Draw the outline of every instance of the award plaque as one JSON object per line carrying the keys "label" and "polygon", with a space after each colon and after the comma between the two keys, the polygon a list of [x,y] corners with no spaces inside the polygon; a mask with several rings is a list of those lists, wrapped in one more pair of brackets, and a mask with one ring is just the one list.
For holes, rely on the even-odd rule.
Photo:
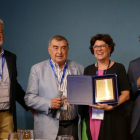
{"label": "award plaque", "polygon": [[68,75],[67,78],[67,100],[69,104],[84,105],[96,105],[97,103],[101,103],[110,104],[114,105],[118,103],[118,93],[117,80],[117,76],[114,74],[111,74],[107,75],[98,76],[82,75]]}
{"label": "award plaque", "polygon": [[93,90],[94,98],[93,100],[95,104],[98,103],[106,103],[111,104],[109,103],[117,102],[118,100],[118,96],[116,84],[116,76],[114,75],[105,75],[101,76],[96,76],[93,78],[94,80],[93,84],[94,83],[93,87],[94,86]]}

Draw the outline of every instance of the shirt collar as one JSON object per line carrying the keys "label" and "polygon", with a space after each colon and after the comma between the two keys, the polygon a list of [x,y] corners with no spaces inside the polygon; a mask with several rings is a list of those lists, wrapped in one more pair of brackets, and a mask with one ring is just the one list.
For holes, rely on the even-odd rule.
{"label": "shirt collar", "polygon": [[[56,63],[51,59],[51,61],[53,65],[55,68],[59,68],[59,65]],[[61,70],[63,70],[66,65],[66,62],[65,62]],[[66,61],[67,61],[67,60],[66,59]]]}
{"label": "shirt collar", "polygon": [[0,56],[2,56],[4,53],[4,49],[2,47],[1,50]]}

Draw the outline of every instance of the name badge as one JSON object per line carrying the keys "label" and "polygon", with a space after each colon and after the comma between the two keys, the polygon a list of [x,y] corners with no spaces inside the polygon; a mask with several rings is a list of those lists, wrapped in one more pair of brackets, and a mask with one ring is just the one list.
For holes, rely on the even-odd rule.
{"label": "name badge", "polygon": [[5,84],[0,84],[0,102],[9,102],[9,85]]}
{"label": "name badge", "polygon": [[92,119],[94,119],[103,120],[104,118],[104,110],[98,109],[96,109],[92,108]]}

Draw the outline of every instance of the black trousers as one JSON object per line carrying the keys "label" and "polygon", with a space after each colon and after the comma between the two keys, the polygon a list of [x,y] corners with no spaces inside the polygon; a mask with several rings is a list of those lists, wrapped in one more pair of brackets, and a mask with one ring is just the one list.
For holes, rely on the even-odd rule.
{"label": "black trousers", "polygon": [[68,121],[61,121],[59,122],[59,126],[58,135],[72,135],[74,138],[74,140],[78,140],[78,116],[76,119]]}
{"label": "black trousers", "polygon": [[135,130],[132,134],[132,136],[133,140],[140,140],[140,119],[138,123],[138,124]]}

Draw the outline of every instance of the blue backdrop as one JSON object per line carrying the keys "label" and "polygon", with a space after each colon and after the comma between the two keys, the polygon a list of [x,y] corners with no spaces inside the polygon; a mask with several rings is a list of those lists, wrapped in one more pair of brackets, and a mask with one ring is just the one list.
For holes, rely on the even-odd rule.
{"label": "blue backdrop", "polygon": [[[49,58],[49,55],[47,50],[48,42],[52,36],[59,34],[67,38],[70,45],[69,53],[68,58],[76,61],[82,64],[86,67],[90,64],[95,63],[96,61],[95,57],[90,53],[89,49],[90,41],[91,37],[99,33],[105,33],[110,34],[116,44],[115,50],[110,59],[117,62],[123,63],[127,71],[128,65],[130,61],[140,56],[140,44],[139,40],[140,30],[140,1],[136,0],[87,0],[89,1],[81,0],[0,0],[0,17],[4,22],[4,30],[5,36],[3,48],[9,50],[17,55],[17,60],[18,80],[24,90],[26,90],[31,66],[37,63]],[[25,111],[17,102],[17,110],[18,128],[33,128],[33,117],[31,113]]]}

